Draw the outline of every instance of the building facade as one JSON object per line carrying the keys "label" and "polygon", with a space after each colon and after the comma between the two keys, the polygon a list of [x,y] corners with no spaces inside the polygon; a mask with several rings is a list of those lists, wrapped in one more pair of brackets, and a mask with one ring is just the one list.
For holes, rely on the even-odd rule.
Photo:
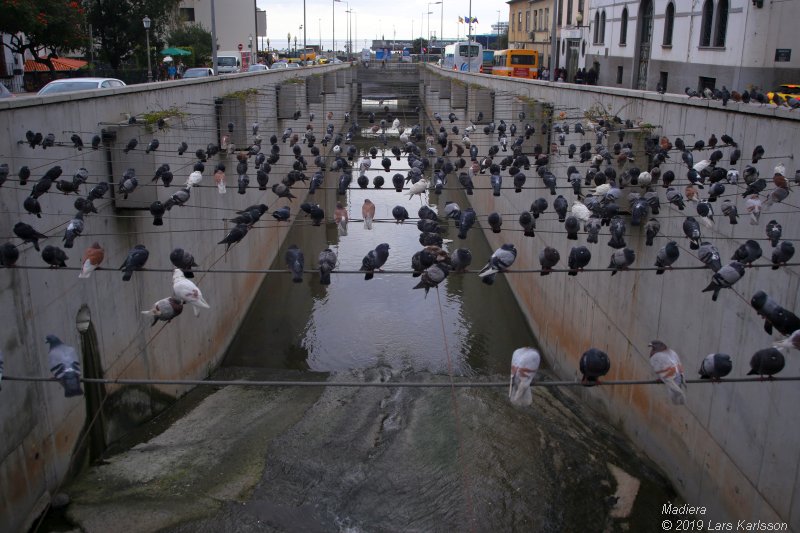
{"label": "building facade", "polygon": [[659,86],[668,92],[683,92],[684,88],[727,87],[732,90],[742,90],[755,87],[766,91],[781,83],[798,83],[800,76],[800,37],[796,29],[800,14],[799,2],[765,2],[761,0],[645,0],[636,2],[615,0],[593,0],[589,11],[590,37],[586,61],[599,69],[598,84],[656,91]]}
{"label": "building facade", "polygon": [[[226,51],[241,50],[247,53],[251,47],[257,47],[257,35],[265,35],[265,27],[257,28],[256,6],[254,2],[247,2],[239,1],[233,2],[215,1],[215,25],[218,51]],[[211,27],[211,0],[183,0],[179,6],[179,16],[183,22],[197,24],[210,31]],[[302,45],[302,34],[299,39]]]}

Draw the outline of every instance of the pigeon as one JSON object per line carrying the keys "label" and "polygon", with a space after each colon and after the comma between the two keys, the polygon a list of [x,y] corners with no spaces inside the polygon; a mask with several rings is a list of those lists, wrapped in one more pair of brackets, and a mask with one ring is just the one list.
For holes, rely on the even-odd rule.
{"label": "pigeon", "polygon": [[80,386],[81,366],[79,356],[75,348],[64,343],[60,339],[54,335],[51,334],[46,336],[46,342],[50,347],[48,355],[50,370],[54,376],[61,384],[64,389],[66,397],[81,396],[83,392]]}
{"label": "pigeon", "polygon": [[781,351],[774,347],[762,349],[754,353],[750,361],[751,370],[746,375],[760,375],[762,379],[765,376],[771,377],[781,371],[785,365],[785,359]]}
{"label": "pigeon", "polygon": [[326,248],[318,255],[318,260],[320,276],[320,285],[330,285],[331,279],[330,275],[335,267],[337,260],[337,256],[330,248]]}
{"label": "pigeon", "polygon": [[39,239],[45,239],[48,237],[40,233],[31,226],[23,222],[19,222],[14,225],[13,231],[16,236],[23,240],[23,243],[33,243],[35,251],[40,251],[39,245],[38,243]]}
{"label": "pigeon", "polygon": [[127,154],[128,153],[132,150],[134,150],[138,144],[138,140],[135,138],[131,138],[128,142],[126,146],[123,150],[123,152]]}
{"label": "pigeon", "polygon": [[200,290],[194,283],[186,278],[181,269],[177,268],[173,270],[173,297],[184,304],[192,305],[195,316],[199,316],[199,308],[209,309],[210,307],[204,299]]}
{"label": "pigeon", "polygon": [[665,271],[665,269],[670,267],[678,258],[680,254],[676,241],[670,241],[658,251],[655,266],[658,267],[655,274],[662,275]]}
{"label": "pigeon", "polygon": [[713,211],[713,205],[706,200],[703,200],[698,203],[696,207],[697,213],[700,218],[700,222],[702,222],[707,228],[712,228],[714,224],[713,219],[714,212]]}
{"label": "pigeon", "polygon": [[541,357],[538,351],[531,347],[523,347],[515,350],[512,355],[511,366],[511,372],[509,386],[509,400],[514,404],[520,406],[528,406],[532,404],[532,397],[531,384],[539,367],[541,361]]}
{"label": "pigeon", "polygon": [[698,259],[707,266],[714,272],[718,271],[722,268],[721,257],[717,248],[711,242],[703,242],[698,250]]}
{"label": "pigeon", "polygon": [[518,221],[524,232],[524,236],[529,237],[535,237],[535,230],[536,226],[535,219],[532,214],[528,211],[523,211],[519,216]]}
{"label": "pigeon", "polygon": [[684,234],[690,242],[690,249],[694,250],[698,250],[700,246],[700,242],[699,241],[701,237],[700,228],[698,223],[694,217],[687,216],[684,221],[682,226]]}
{"label": "pigeon", "polygon": [[42,209],[40,204],[36,198],[32,196],[27,196],[23,202],[23,206],[25,210],[29,213],[34,215],[38,218],[41,218],[41,213]]}
{"label": "pigeon", "polygon": [[576,276],[580,270],[587,266],[591,258],[591,253],[587,247],[583,246],[579,246],[571,248],[568,260],[568,266],[571,271],[567,274],[571,276]]}
{"label": "pigeon", "polygon": [[593,386],[598,384],[598,379],[604,376],[609,372],[611,364],[608,356],[605,352],[593,347],[583,353],[579,362],[579,369],[582,375],[581,383],[585,386]]}
{"label": "pigeon", "polygon": [[682,363],[677,353],[673,350],[669,348],[660,340],[654,340],[648,345],[651,349],[649,362],[651,366],[658,376],[659,379],[667,386],[671,402],[676,405],[680,405],[685,403],[685,394],[686,386]]}
{"label": "pigeon", "polygon": [[756,164],[764,155],[765,151],[763,147],[764,146],[758,145],[754,148],[752,155],[752,164]]}
{"label": "pigeon", "polygon": [[472,257],[470,250],[463,248],[458,248],[451,253],[450,258],[450,262],[455,272],[465,272],[467,268],[471,265]]}
{"label": "pigeon", "polygon": [[436,287],[448,276],[450,268],[446,263],[434,263],[422,272],[419,283],[412,289],[425,289],[425,296],[426,298],[430,288]]}
{"label": "pigeon", "polygon": [[148,154],[152,151],[153,151],[157,150],[159,146],[159,142],[158,139],[154,138],[148,143],[148,145],[145,150],[145,153]]}
{"label": "pigeon", "polygon": [[787,350],[792,348],[800,350],[800,330],[796,330],[789,336],[785,339],[781,341],[773,343],[773,346],[780,349],[785,349]]}
{"label": "pigeon", "polygon": [[750,214],[750,225],[757,225],[759,221],[760,216],[762,207],[762,201],[758,194],[754,194],[745,199],[745,208],[746,212]]}
{"label": "pigeon", "polygon": [[102,199],[108,191],[110,187],[108,183],[104,181],[101,181],[94,187],[89,191],[87,197],[90,201]]}
{"label": "pigeon", "polygon": [[614,216],[611,220],[609,228],[611,234],[611,238],[608,244],[611,248],[619,249],[624,248],[626,245],[624,238],[625,229],[625,222],[620,216]]}
{"label": "pigeon", "polygon": [[31,173],[29,166],[21,166],[18,172],[19,185],[24,186],[26,185]]}
{"label": "pigeon", "polygon": [[182,141],[179,145],[177,151],[178,155],[183,155],[188,149],[188,145],[186,142]]}
{"label": "pigeon", "polygon": [[408,211],[404,207],[397,205],[392,210],[392,215],[396,222],[396,223],[401,224],[410,217],[409,216]]}
{"label": "pigeon", "polygon": [[766,230],[766,234],[767,238],[770,242],[773,247],[777,246],[778,242],[779,242],[782,235],[782,226],[775,220],[771,220],[767,223]]}
{"label": "pigeon", "polygon": [[734,253],[731,259],[738,261],[747,266],[749,266],[762,256],[762,249],[756,240],[748,239],[741,245],[737,249]]}
{"label": "pigeon", "polygon": [[784,265],[789,262],[795,253],[795,249],[793,243],[789,241],[782,241],[772,250],[771,260],[774,265],[770,268],[773,270],[777,270],[782,265]]}
{"label": "pigeon", "polygon": [[466,239],[468,230],[473,226],[476,220],[477,216],[473,208],[469,207],[461,212],[458,227],[459,225],[458,239]]}
{"label": "pigeon", "polygon": [[231,246],[241,241],[245,237],[249,230],[249,226],[245,224],[238,224],[233,227],[223,239],[216,244],[226,244],[225,252],[227,252]]}
{"label": "pigeon", "polygon": [[507,243],[504,244],[494,252],[487,263],[478,274],[484,284],[491,285],[494,283],[497,272],[506,272],[513,264],[517,255],[517,250],[513,244]]}
{"label": "pigeon", "polygon": [[733,261],[724,266],[714,273],[711,281],[707,287],[701,292],[706,292],[713,291],[712,297],[712,301],[716,301],[720,290],[724,288],[730,288],[744,275],[745,269],[744,265],[737,261]]}
{"label": "pigeon", "polygon": [[368,199],[365,199],[362,208],[362,215],[364,222],[364,229],[371,230],[372,228],[375,212],[376,207],[374,203]]}
{"label": "pigeon", "polygon": [[303,253],[296,245],[292,244],[288,248],[285,255],[285,259],[287,267],[292,274],[292,281],[295,283],[302,283],[302,278],[304,267],[304,257]]}
{"label": "pigeon", "polygon": [[[347,235],[347,226],[349,219],[347,211],[343,206],[341,202],[337,202],[336,207],[334,211],[334,221],[337,226],[337,230],[340,235]],[[406,218],[408,218],[407,214],[406,212]]]}
{"label": "pigeon", "polygon": [[159,320],[168,323],[174,318],[181,314],[183,310],[183,303],[174,297],[167,297],[169,298],[164,298],[154,303],[152,308],[141,313],[153,317],[151,327],[155,325]]}
{"label": "pigeon", "polygon": [[19,251],[13,243],[7,242],[0,246],[0,266],[7,268],[14,266],[19,257]]}
{"label": "pigeon", "polygon": [[129,167],[123,175],[122,179],[119,184],[119,193],[123,195],[123,199],[127,199],[129,194],[133,192],[137,188],[138,184],[138,180],[135,175],[135,170]]}
{"label": "pigeon", "polygon": [[386,243],[380,243],[375,249],[368,252],[363,259],[360,270],[365,272],[364,280],[369,280],[373,278],[375,270],[381,271],[381,267],[384,265],[388,258],[390,246]]}
{"label": "pigeon", "polygon": [[277,183],[272,186],[272,190],[278,198],[288,198],[291,203],[291,199],[297,198],[291,192],[290,187],[289,187],[283,183]]}
{"label": "pigeon", "polygon": [[48,133],[44,138],[41,143],[42,148],[45,149],[48,147],[53,147],[55,144],[55,135],[52,133]]}
{"label": "pigeon", "polygon": [[729,223],[733,225],[738,224],[738,211],[736,205],[729,199],[725,199],[722,204],[721,210],[723,214],[729,218]]}
{"label": "pigeon", "polygon": [[53,268],[66,267],[65,261],[68,260],[66,253],[60,248],[48,245],[43,248],[41,253],[42,259]]}
{"label": "pigeon", "polygon": [[194,267],[199,266],[196,262],[192,254],[181,248],[174,248],[170,254],[170,260],[173,266],[182,270],[185,277],[188,278],[194,278],[194,273],[190,270]]}
{"label": "pigeon", "polygon": [[608,268],[613,268],[611,275],[615,275],[618,271],[627,269],[635,260],[635,251],[630,248],[624,248],[613,251]]}
{"label": "pigeon", "polygon": [[83,149],[83,142],[80,136],[76,134],[73,134],[70,138],[70,139],[73,143],[73,147],[80,151],[84,150]]}
{"label": "pigeon", "polygon": [[547,246],[539,252],[539,260],[541,267],[540,275],[544,276],[549,274],[554,266],[560,261],[560,253],[554,247]]}
{"label": "pigeon", "polygon": [[123,277],[123,281],[130,281],[134,270],[141,270],[147,261],[149,256],[149,251],[141,244],[137,244],[131,249],[129,251],[125,260],[119,269],[124,271]]}
{"label": "pigeon", "polygon": [[187,190],[194,186],[199,185],[203,178],[202,172],[196,170],[191,172],[187,178],[186,182],[184,186]]}
{"label": "pigeon", "polygon": [[82,266],[81,271],[78,276],[80,278],[89,278],[92,272],[97,269],[104,259],[104,250],[97,241],[86,249],[81,260],[81,264]]}
{"label": "pigeon", "polygon": [[496,212],[492,212],[488,217],[487,221],[493,233],[500,233],[502,224],[502,218],[500,214]]}
{"label": "pigeon", "polygon": [[764,329],[768,334],[772,334],[773,328],[782,334],[788,336],[800,328],[800,319],[795,314],[781,306],[763,291],[758,290],[751,299],[751,306],[756,310],[759,315],[765,319]]}
{"label": "pigeon", "polygon": [[167,207],[161,202],[157,200],[150,204],[149,208],[149,212],[153,215],[153,225],[158,226],[163,225],[163,215],[165,214]]}
{"label": "pigeon", "polygon": [[415,195],[419,195],[421,200],[423,193],[428,189],[429,183],[427,179],[421,178],[420,180],[412,184],[409,188],[409,199]]}
{"label": "pigeon", "polygon": [[284,206],[272,212],[272,217],[279,221],[288,221],[290,217],[290,210],[289,206]]}
{"label": "pigeon", "polygon": [[653,240],[660,230],[660,223],[656,218],[651,218],[645,226],[646,239],[645,244],[647,246],[653,246]]}
{"label": "pigeon", "polygon": [[701,379],[709,379],[713,381],[718,381],[729,374],[732,370],[732,360],[730,355],[723,353],[711,353],[706,356],[701,363],[699,371],[699,375]]}
{"label": "pigeon", "polygon": [[64,236],[62,240],[64,243],[64,248],[72,248],[76,237],[80,236],[84,228],[83,213],[76,213],[75,217],[68,223]]}
{"label": "pigeon", "polygon": [[685,205],[683,196],[676,189],[672,187],[668,187],[666,193],[666,197],[669,203],[675,205],[681,211],[685,209]]}

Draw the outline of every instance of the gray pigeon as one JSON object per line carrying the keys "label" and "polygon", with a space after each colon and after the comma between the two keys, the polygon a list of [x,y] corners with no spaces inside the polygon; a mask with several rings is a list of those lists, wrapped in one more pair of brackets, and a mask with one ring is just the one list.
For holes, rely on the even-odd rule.
{"label": "gray pigeon", "polygon": [[390,247],[388,243],[381,243],[373,250],[372,250],[363,258],[360,270],[365,272],[364,280],[371,280],[374,276],[374,271],[376,270],[380,271],[381,267],[384,265],[388,258]]}
{"label": "gray pigeon", "polygon": [[488,285],[493,285],[497,272],[506,272],[513,264],[517,255],[517,250],[513,244],[507,243],[504,244],[494,252],[487,263],[478,274],[482,281]]}
{"label": "gray pigeon", "polygon": [[232,228],[224,238],[216,244],[226,244],[226,248],[225,251],[227,252],[231,246],[241,241],[247,234],[249,229],[248,225],[244,224],[238,224]]}
{"label": "gray pigeon", "polygon": [[38,232],[31,226],[22,222],[17,222],[13,228],[13,231],[16,236],[23,240],[23,243],[33,243],[35,251],[40,251],[38,240],[47,238],[47,236]]}
{"label": "gray pigeon", "polygon": [[574,215],[570,215],[566,217],[564,224],[567,234],[567,240],[578,240],[578,233],[580,230],[580,223],[578,219]]}
{"label": "gray pigeon", "polygon": [[289,206],[284,206],[272,212],[272,217],[279,221],[288,221],[290,217],[290,210]]}
{"label": "gray pigeon", "polygon": [[762,249],[756,240],[748,239],[741,245],[737,249],[731,258],[744,264],[749,266],[751,264],[762,256]]}
{"label": "gray pigeon", "polygon": [[782,235],[782,226],[775,220],[771,220],[767,223],[766,230],[766,234],[767,238],[770,242],[773,247],[777,246],[780,239]]}
{"label": "gray pigeon", "polygon": [[61,383],[65,391],[65,397],[81,396],[83,392],[80,386],[81,366],[78,354],[74,347],[65,344],[57,337],[51,334],[46,336],[46,342],[50,345],[49,355],[48,353],[50,369],[55,378]]}
{"label": "gray pigeon", "polygon": [[773,264],[772,270],[777,270],[780,265],[784,265],[790,261],[794,254],[795,250],[793,243],[789,241],[780,241],[772,251],[771,260]]}
{"label": "gray pigeon", "polygon": [[738,224],[738,211],[736,205],[729,199],[725,199],[722,204],[721,210],[723,214],[729,218],[729,223],[733,225],[734,224]]}
{"label": "gray pigeon", "polygon": [[123,281],[129,281],[131,278],[134,270],[141,270],[144,266],[149,256],[149,252],[143,244],[138,244],[129,250],[127,257],[119,269],[124,271],[123,277]]}
{"label": "gray pigeon", "polygon": [[183,310],[183,303],[173,297],[168,297],[157,301],[150,310],[142,311],[142,314],[153,316],[151,327],[155,325],[159,321],[163,321],[168,323],[174,318],[181,314]]}
{"label": "gray pigeon", "polygon": [[458,237],[461,239],[466,239],[468,230],[473,226],[476,220],[476,213],[473,208],[469,207],[461,212],[461,215],[459,221],[459,230]]}
{"label": "gray pigeon", "polygon": [[709,379],[713,381],[718,381],[729,374],[732,369],[732,360],[730,355],[723,353],[712,353],[703,358],[699,372],[700,379]]}
{"label": "gray pigeon", "polygon": [[331,281],[331,273],[335,267],[337,260],[337,256],[330,248],[326,248],[319,254],[318,259],[320,275],[320,284],[325,285],[329,285]]}
{"label": "gray pigeon", "polygon": [[430,288],[436,287],[447,277],[450,269],[446,263],[434,263],[422,272],[419,283],[412,289],[417,289],[424,288],[426,298]]}
{"label": "gray pigeon", "polygon": [[7,242],[0,245],[0,266],[8,268],[14,266],[19,257],[19,251],[13,243]]}
{"label": "gray pigeon", "polygon": [[295,283],[302,283],[302,279],[304,267],[304,254],[296,245],[292,244],[288,248],[285,255],[285,260],[288,268],[292,274],[292,281]]}
{"label": "gray pigeon", "polygon": [[54,268],[63,267],[67,267],[65,262],[68,258],[63,249],[54,246],[48,245],[43,248],[41,253],[42,259],[49,265]]}
{"label": "gray pigeon", "polygon": [[123,175],[122,179],[119,185],[119,193],[123,194],[123,199],[127,199],[129,194],[133,192],[138,186],[138,180],[135,175],[135,170],[132,168],[128,168]]}
{"label": "gray pigeon", "polygon": [[583,246],[579,246],[571,248],[568,260],[568,266],[570,271],[567,275],[573,276],[577,276],[578,272],[588,265],[588,264],[591,259],[591,253],[587,247]]}
{"label": "gray pigeon", "polygon": [[598,217],[593,215],[588,219],[584,225],[584,229],[588,234],[587,243],[598,243],[598,237],[602,224],[601,219]]}
{"label": "gray pigeon", "polygon": [[191,270],[192,267],[200,266],[196,263],[192,254],[181,248],[175,248],[170,254],[170,260],[173,266],[182,270],[185,277],[189,279],[194,278],[194,274]]}
{"label": "gray pigeon", "polygon": [[660,223],[656,218],[652,218],[646,223],[645,227],[646,239],[645,244],[648,246],[653,246],[653,240],[655,236],[659,233],[660,229]]}
{"label": "gray pigeon", "polygon": [[781,371],[785,365],[785,359],[782,353],[776,348],[772,347],[757,351],[752,357],[750,362],[751,370],[746,374],[751,375],[759,375],[762,377],[767,376],[771,377]]}
{"label": "gray pigeon", "polygon": [[539,252],[539,260],[541,267],[540,276],[548,275],[552,269],[560,260],[560,255],[557,249],[547,246]]}
{"label": "gray pigeon", "polygon": [[624,220],[620,216],[615,216],[611,219],[609,228],[611,235],[608,245],[613,248],[618,249],[625,248],[626,244],[624,238],[625,230],[626,228]]}
{"label": "gray pigeon", "polygon": [[715,272],[716,272],[722,268],[720,255],[718,249],[712,244],[708,242],[703,242],[698,250],[698,256],[699,260]]}
{"label": "gray pigeon", "polygon": [[535,237],[535,229],[536,228],[535,219],[532,214],[528,211],[523,211],[520,215],[518,221],[524,232],[524,236],[529,237]]}
{"label": "gray pigeon", "polygon": [[685,235],[690,241],[690,249],[697,250],[701,247],[699,241],[701,237],[700,228],[699,224],[695,218],[690,216],[687,216],[682,225],[683,231]]}
{"label": "gray pigeon", "polygon": [[494,212],[489,215],[487,220],[490,227],[493,233],[500,233],[502,224],[502,218],[500,214],[496,212]]}
{"label": "gray pigeon", "polygon": [[787,336],[800,329],[800,319],[795,314],[779,305],[779,304],[763,291],[758,290],[751,299],[751,306],[757,311],[758,315],[765,319],[764,330],[771,335],[774,328],[782,334]]}
{"label": "gray pigeon", "polygon": [[713,291],[712,297],[712,301],[716,301],[720,290],[724,288],[730,288],[744,275],[745,269],[743,264],[737,261],[732,261],[715,272],[710,283],[702,292],[706,292]]}
{"label": "gray pigeon", "polygon": [[676,242],[674,241],[670,241],[658,251],[655,266],[658,267],[655,274],[660,275],[664,273],[666,268],[668,268],[678,259],[680,252]]}
{"label": "gray pigeon", "polygon": [[610,369],[611,364],[607,354],[596,348],[590,348],[582,354],[579,363],[579,369],[582,374],[582,378],[581,383],[586,386],[595,386],[598,382],[598,378],[606,375]]}
{"label": "gray pigeon", "polygon": [[613,268],[611,275],[615,275],[618,271],[627,269],[635,260],[635,253],[633,249],[629,248],[615,250],[612,254],[611,260],[608,268]]}
{"label": "gray pigeon", "polygon": [[458,248],[451,253],[450,262],[455,272],[465,272],[472,262],[472,255],[469,249],[463,248]]}
{"label": "gray pigeon", "polygon": [[65,249],[66,248],[72,248],[76,237],[80,236],[84,228],[83,214],[79,212],[75,216],[68,224],[63,239]]}

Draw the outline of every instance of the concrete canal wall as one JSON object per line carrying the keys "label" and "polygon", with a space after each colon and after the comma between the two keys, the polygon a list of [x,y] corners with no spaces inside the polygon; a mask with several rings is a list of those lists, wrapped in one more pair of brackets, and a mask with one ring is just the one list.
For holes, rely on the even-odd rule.
{"label": "concrete canal wall", "polygon": [[[797,267],[776,269],[752,268],[732,290],[724,290],[716,303],[703,290],[711,278],[710,270],[683,270],[658,276],[652,271],[620,273],[612,277],[608,272],[565,274],[510,274],[506,276],[557,374],[563,379],[580,379],[579,356],[592,345],[607,352],[613,364],[608,379],[652,379],[648,342],[659,338],[681,355],[687,377],[695,379],[703,356],[721,351],[734,357],[733,378],[747,375],[751,355],[781,337],[767,334],[749,299],[761,289],[789,310],[800,312]],[[662,386],[635,386],[583,389],[582,397],[607,415],[664,469],[688,504],[707,507],[703,518],[756,520],[788,523],[790,530],[800,530],[800,429],[795,422],[800,389],[794,382],[689,385],[687,406],[672,406]],[[584,112],[606,110],[636,124],[652,124],[654,134],[685,138],[687,146],[727,132],[739,143],[743,156],[734,167],[742,172],[756,144],[765,147],[765,157],[755,165],[771,191],[774,165],[784,163],[790,181],[798,167],[800,114],[786,109],[691,99],[686,96],[471,75],[429,67],[421,83],[430,116],[436,110],[445,118],[454,107],[463,129],[465,116],[473,119],[484,110],[484,122],[518,122],[518,109],[526,104],[552,104],[555,122],[586,123]],[[470,201],[480,217],[495,211],[505,215],[501,234],[484,230],[493,248],[512,241],[519,251],[514,269],[539,268],[538,253],[546,244],[559,250],[563,269],[571,246],[587,243],[583,232],[577,241],[569,241],[552,211],[552,199],[532,167],[524,191],[515,195],[506,172],[502,195],[496,199],[488,189],[476,190]],[[795,194],[763,212],[757,225],[749,224],[742,197],[743,181],[740,177],[739,189],[726,184],[726,197],[736,200],[740,216],[738,225],[730,225],[717,202],[714,228],[702,228],[703,237],[717,245],[725,265],[738,245],[750,238],[757,240],[765,252],[761,262],[769,261],[772,247],[765,238],[765,224],[773,218],[782,224],[784,238],[796,239],[800,221]],[[657,250],[670,239],[678,242],[682,251],[677,266],[700,266],[680,228],[686,215],[697,215],[691,202],[683,212],[667,205],[661,186],[661,235],[652,247],[646,247],[643,227],[627,227],[626,241],[636,254],[635,266],[654,266]],[[569,143],[597,142],[592,131],[583,137],[572,129],[551,165],[558,179],[559,189],[571,206],[574,196],[566,180],[566,166],[573,163],[584,176],[589,163],[579,164],[564,155]],[[515,218],[541,195],[549,201],[549,211],[539,219],[535,238],[524,238]],[[592,255],[590,267],[603,268],[609,265],[608,229],[604,227],[597,245],[589,245]],[[681,193],[686,185],[686,169],[677,150],[662,170],[674,170]],[[482,146],[481,155],[498,138],[483,135],[481,123],[470,138]],[[796,376],[800,370],[797,352],[789,353],[783,375]],[[527,114],[538,132],[548,117],[538,110]],[[695,162],[708,157],[706,150],[695,152]],[[547,141],[526,140],[525,151],[536,141],[548,149]],[[489,173],[475,185],[488,187]],[[632,166],[613,163],[618,173]],[[613,132],[607,141],[609,146],[618,140]],[[723,148],[725,166],[731,149]],[[636,164],[645,170],[646,162],[637,158]],[[625,140],[638,137],[632,130]],[[662,512],[653,508],[654,518]]]}
{"label": "concrete canal wall", "polygon": [[[290,126],[302,137],[312,112],[318,141],[329,122],[342,127],[344,110],[355,100],[354,70],[346,65],[169,82],[64,96],[21,98],[0,102],[0,163],[9,163],[11,177],[0,189],[0,225],[3,241],[20,242],[11,232],[15,223],[22,220],[51,237],[41,243],[60,246],[65,224],[75,214],[74,195],[63,195],[54,187],[39,199],[44,213],[40,220],[21,208],[34,182],[55,164],[63,167],[62,179],[70,180],[79,167],[88,169],[90,185],[106,179],[115,188],[128,167],[136,169],[140,187],[124,202],[119,194],[95,202],[100,213],[87,215],[85,232],[68,251],[68,266],[77,267],[85,247],[97,240],[105,250],[104,271],[95,272],[89,280],[79,280],[75,270],[0,269],[0,342],[7,376],[49,376],[45,336],[53,333],[69,344],[90,351],[99,368],[83,372],[109,378],[202,379],[219,363],[265,274],[198,274],[195,280],[212,308],[195,317],[189,307],[167,327],[150,327],[150,318],[140,314],[157,300],[172,295],[170,272],[136,272],[128,283],[117,270],[134,244],[144,244],[150,252],[147,269],[172,269],[168,254],[177,246],[193,253],[200,269],[251,270],[267,269],[288,230],[287,224],[276,224],[270,214],[278,205],[270,187],[285,177],[294,159],[288,143],[280,143],[282,157],[272,170],[266,191],[259,191],[251,157],[247,194],[237,194],[236,157],[224,154],[208,159],[201,187],[194,187],[188,205],[171,209],[160,227],[154,226],[147,208],[154,199],[164,200],[184,185],[195,161],[194,151],[220,141],[231,121],[236,125],[230,139],[240,148],[252,143],[251,123],[258,122],[267,155],[270,135]],[[59,384],[3,381],[0,407],[0,531],[26,531],[74,465],[85,420],[99,417],[93,427],[102,427],[101,441],[112,442],[134,424],[152,416],[188,389],[184,386],[134,387],[107,386],[100,411],[88,412],[84,397],[66,398]],[[272,208],[240,244],[225,255],[219,242],[230,228],[234,211],[261,202]],[[25,131],[55,133],[55,147],[31,149],[25,141]],[[150,184],[156,167],[168,162],[175,177],[170,189]],[[40,267],[46,265],[31,245],[22,245],[18,265]],[[212,175],[218,160],[227,166],[227,194],[218,194]],[[76,316],[81,307],[90,311],[92,326],[83,336],[76,329]],[[169,126],[163,131],[146,122],[145,113],[163,112]],[[294,218],[308,186],[298,183],[291,212]],[[31,167],[31,181],[22,187],[15,178],[23,164]],[[93,135],[105,132],[106,142],[97,151],[88,146]],[[69,139],[75,131],[87,146],[76,151]],[[154,136],[161,142],[157,151],[145,155],[145,148]],[[123,150],[131,137],[139,140],[138,148],[126,154]],[[184,157],[175,153],[181,140],[190,146]],[[328,110],[337,111],[332,121],[325,118]],[[302,152],[313,165],[307,146]],[[137,117],[137,124],[128,124],[130,115]]]}

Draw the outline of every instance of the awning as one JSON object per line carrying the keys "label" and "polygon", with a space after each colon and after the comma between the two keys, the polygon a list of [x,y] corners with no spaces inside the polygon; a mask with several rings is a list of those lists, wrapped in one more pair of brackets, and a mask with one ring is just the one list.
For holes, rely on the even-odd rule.
{"label": "awning", "polygon": [[[56,71],[64,71],[77,70],[87,65],[88,61],[66,58],[52,58],[52,62]],[[33,60],[25,60],[25,72],[44,71],[50,71],[45,63],[39,63]]]}

